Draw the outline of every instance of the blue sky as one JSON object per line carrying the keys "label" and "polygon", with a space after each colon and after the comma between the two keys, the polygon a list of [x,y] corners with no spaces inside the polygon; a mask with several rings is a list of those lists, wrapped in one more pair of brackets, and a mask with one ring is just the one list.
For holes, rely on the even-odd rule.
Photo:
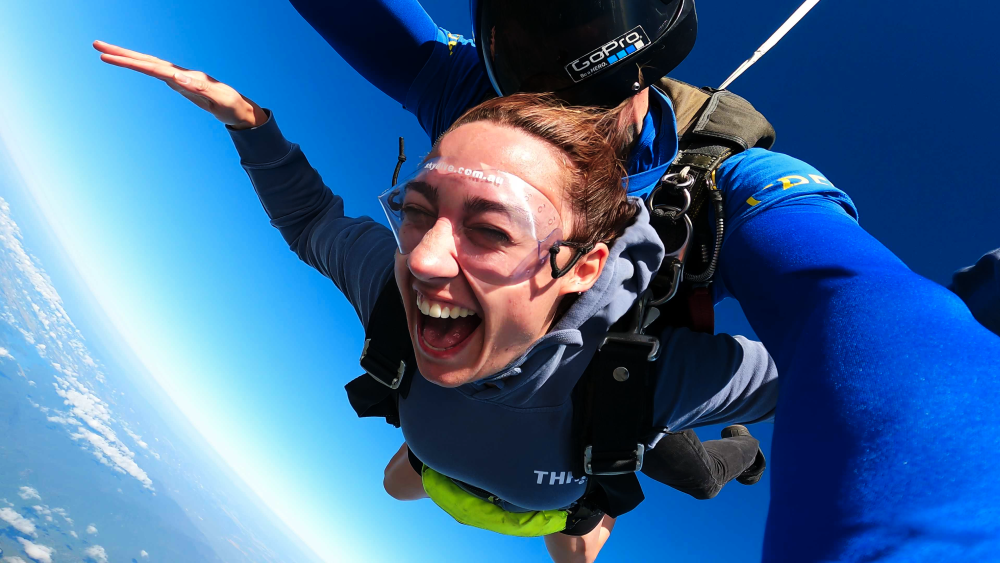
{"label": "blue sky", "polygon": [[[6,55],[0,89],[0,132],[36,200],[86,288],[123,338],[187,417],[256,493],[314,549],[330,560],[383,560],[409,553],[408,560],[545,560],[541,543],[500,537],[460,527],[427,503],[395,503],[381,491],[381,469],[401,440],[398,431],[378,422],[356,420],[341,387],[356,374],[362,334],[354,312],[330,283],[298,261],[267,222],[223,127],[156,80],[101,64],[89,43],[99,38],[207,72],[274,111],[287,137],[299,143],[330,184],[340,185],[350,213],[380,216],[375,197],[389,181],[398,136],[405,136],[412,163],[429,145],[414,118],[357,76],[283,0],[151,3],[108,0],[85,4],[62,0],[44,3],[13,2],[0,21],[0,51]],[[856,200],[864,226],[917,271],[939,282],[1000,243],[995,218],[1000,193],[992,184],[995,139],[988,132],[1000,129],[990,94],[998,88],[992,28],[999,9],[988,3],[910,2],[903,6],[852,0],[821,3],[790,35],[731,88],[749,99],[776,125],[779,149],[814,164]],[[650,484],[641,510],[622,519],[607,549],[607,560],[669,557],[676,561],[752,560],[759,550],[767,501],[766,480],[752,489],[733,484],[717,500],[699,503]],[[673,76],[697,84],[717,85],[796,8],[797,0],[763,3],[701,2],[699,46]],[[466,1],[426,1],[429,14],[453,32],[469,33]],[[724,328],[746,334],[749,330],[731,303],[720,313]],[[383,536],[387,521],[398,531],[395,545]],[[757,430],[769,443],[769,426]]]}

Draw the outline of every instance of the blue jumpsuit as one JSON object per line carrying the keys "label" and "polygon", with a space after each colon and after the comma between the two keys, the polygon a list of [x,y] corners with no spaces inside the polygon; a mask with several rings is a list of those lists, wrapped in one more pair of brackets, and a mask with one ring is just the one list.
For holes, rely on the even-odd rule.
{"label": "blue jumpsuit", "polygon": [[[716,297],[731,296],[739,301],[752,327],[774,357],[781,378],[772,449],[772,496],[762,560],[794,563],[812,561],[1000,561],[1000,339],[978,323],[958,295],[914,273],[858,225],[851,201],[818,172],[791,157],[754,149],[728,160],[718,173],[728,216],[742,219],[728,227],[721,252]],[[335,6],[314,0],[292,0],[297,9],[354,68],[417,116],[432,140],[465,110],[492,92],[470,41],[437,28],[415,0],[375,0]],[[629,162],[631,193],[644,194],[676,153],[676,136],[669,101],[654,92],[640,141]],[[383,40],[374,46],[366,42],[360,22],[379,25]]]}

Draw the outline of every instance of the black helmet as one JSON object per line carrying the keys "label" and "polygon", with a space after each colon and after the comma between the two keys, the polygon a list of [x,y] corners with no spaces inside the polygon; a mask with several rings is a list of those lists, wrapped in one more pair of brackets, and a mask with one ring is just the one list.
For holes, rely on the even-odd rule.
{"label": "black helmet", "polygon": [[693,0],[471,0],[474,36],[481,59],[496,90],[501,95],[523,92],[551,92],[573,104],[613,107],[674,69],[693,48],[697,32],[697,19]]}

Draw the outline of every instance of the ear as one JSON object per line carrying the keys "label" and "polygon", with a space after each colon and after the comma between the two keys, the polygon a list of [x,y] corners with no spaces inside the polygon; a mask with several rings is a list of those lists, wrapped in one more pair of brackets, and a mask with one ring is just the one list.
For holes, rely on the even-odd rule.
{"label": "ear", "polygon": [[560,295],[583,292],[589,290],[599,278],[609,255],[609,249],[605,243],[597,243],[591,251],[579,259],[570,272],[563,277],[564,282],[559,289]]}

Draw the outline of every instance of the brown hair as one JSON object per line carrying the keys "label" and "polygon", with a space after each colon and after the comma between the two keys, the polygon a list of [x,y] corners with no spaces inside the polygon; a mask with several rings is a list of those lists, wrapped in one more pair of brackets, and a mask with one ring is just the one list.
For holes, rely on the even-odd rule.
{"label": "brown hair", "polygon": [[616,113],[613,119],[607,111],[596,108],[572,107],[550,95],[522,93],[488,100],[469,110],[450,126],[445,134],[465,124],[482,121],[522,130],[549,143],[562,151],[570,165],[567,170],[571,178],[564,194],[572,207],[575,218],[571,240],[577,242],[597,243],[602,242],[609,244],[620,235],[635,217],[637,210],[628,199],[622,183],[626,173],[616,154],[623,141],[617,137],[621,134]]}

